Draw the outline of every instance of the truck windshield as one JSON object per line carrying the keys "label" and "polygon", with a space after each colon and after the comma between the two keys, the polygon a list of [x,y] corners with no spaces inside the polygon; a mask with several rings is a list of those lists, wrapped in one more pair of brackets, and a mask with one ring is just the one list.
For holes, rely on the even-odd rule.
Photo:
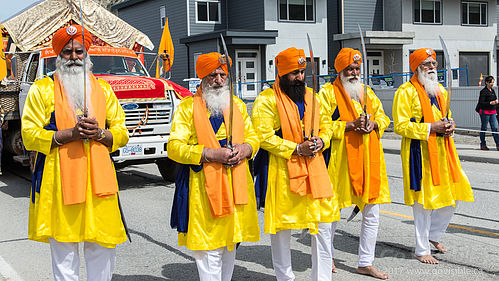
{"label": "truck windshield", "polygon": [[[148,76],[143,66],[140,61],[136,58],[131,57],[109,56],[90,56],[93,63],[92,74],[115,75],[144,76]],[[55,72],[56,66],[56,57],[46,58],[44,61],[44,74],[50,76]]]}

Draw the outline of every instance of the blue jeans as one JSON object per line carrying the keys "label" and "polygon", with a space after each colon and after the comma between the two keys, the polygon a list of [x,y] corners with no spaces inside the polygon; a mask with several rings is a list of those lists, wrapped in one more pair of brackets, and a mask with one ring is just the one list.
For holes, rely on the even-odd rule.
{"label": "blue jeans", "polygon": [[[490,123],[490,125],[492,132],[497,132],[498,130],[498,122],[496,116],[496,114],[482,114],[484,113],[480,114],[481,122],[481,131],[486,131],[487,129],[487,123]],[[485,133],[480,132],[480,145],[482,146],[486,146]],[[496,147],[499,147],[499,135],[497,134],[493,134],[494,142],[495,140]]]}

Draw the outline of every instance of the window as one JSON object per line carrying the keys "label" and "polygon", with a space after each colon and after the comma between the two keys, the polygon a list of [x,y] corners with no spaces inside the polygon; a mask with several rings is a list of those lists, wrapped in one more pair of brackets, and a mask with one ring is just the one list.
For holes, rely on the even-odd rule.
{"label": "window", "polygon": [[[461,86],[478,85],[480,76],[480,74],[488,74],[490,70],[489,66],[490,58],[489,52],[459,52],[459,68],[467,68],[468,72],[467,76],[465,70],[459,72],[459,85]],[[467,83],[469,78],[469,84]]]}
{"label": "window", "polygon": [[163,29],[165,25],[166,21],[166,11],[165,6],[161,6],[160,9],[160,19],[161,29]]}
{"label": "window", "polygon": [[462,25],[474,25],[487,26],[487,3],[475,2],[462,2]]}
{"label": "window", "polygon": [[296,21],[315,22],[315,5],[314,0],[279,0],[279,9],[278,7],[279,15],[279,21]]}
{"label": "window", "polygon": [[414,0],[414,23],[440,24],[442,23],[441,18],[442,9],[441,8],[441,0]]}
{"label": "window", "polygon": [[196,1],[196,21],[198,22],[211,23],[219,23],[220,21],[220,16],[221,8],[220,1],[214,0],[210,1]]}

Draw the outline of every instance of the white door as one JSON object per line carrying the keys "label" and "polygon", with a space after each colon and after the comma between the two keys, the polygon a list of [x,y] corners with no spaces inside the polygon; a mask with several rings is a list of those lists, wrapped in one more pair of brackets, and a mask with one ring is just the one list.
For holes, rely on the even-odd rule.
{"label": "white door", "polygon": [[238,87],[237,91],[240,97],[244,100],[248,100],[255,99],[258,94],[260,90],[261,86],[257,81],[259,81],[259,55],[258,51],[254,50],[236,50],[236,60],[237,64],[236,71],[236,79],[241,83],[235,84],[239,86]]}
{"label": "white door", "polygon": [[[371,77],[379,76],[383,76],[384,74],[384,70],[383,51],[370,51],[372,50],[368,51],[367,52],[368,76]],[[371,85],[377,85],[384,84],[384,82],[380,81],[384,79],[380,78],[377,78],[379,79],[373,78],[375,79],[370,79]]]}

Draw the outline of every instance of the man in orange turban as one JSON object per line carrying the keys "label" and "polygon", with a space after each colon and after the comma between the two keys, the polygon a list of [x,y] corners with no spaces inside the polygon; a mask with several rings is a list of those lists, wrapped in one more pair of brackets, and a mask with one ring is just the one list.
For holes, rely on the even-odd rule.
{"label": "man in orange turban", "polygon": [[438,83],[436,54],[431,48],[422,48],[413,52],[409,57],[410,67],[414,74],[409,82],[402,84],[395,93],[393,104],[394,131],[402,137],[401,153],[404,181],[405,204],[413,207],[416,242],[415,253],[416,258],[424,263],[435,264],[439,262],[431,255],[430,242],[441,252],[446,252],[445,248],[439,241],[441,236],[446,230],[455,209],[456,201],[473,201],[473,194],[468,180],[464,172],[461,168],[452,137],[454,130],[454,122],[447,122],[445,118],[447,93],[444,87]]}
{"label": "man in orange turban", "polygon": [[[390,196],[384,156],[380,139],[384,131],[390,125],[390,120],[385,114],[381,102],[369,86],[366,92],[360,80],[360,69],[362,61],[361,52],[350,48],[342,48],[338,54],[334,65],[338,75],[334,83],[326,83],[320,91],[319,96],[323,112],[332,118],[332,125],[333,135],[328,153],[328,171],[338,203],[340,209],[356,205],[362,212],[362,222],[359,240],[359,259],[357,271],[362,274],[370,275],[382,279],[387,279],[389,276],[373,267],[377,235],[379,224],[379,204],[390,203]],[[332,233],[333,241],[337,222],[332,222]],[[331,243],[331,250],[334,256],[334,247]],[[363,110],[367,110],[367,116]],[[333,272],[336,270],[333,264]]]}
{"label": "man in orange turban", "polygon": [[[125,115],[110,85],[102,79],[97,80],[90,71],[92,64],[85,50],[90,47],[91,35],[85,30],[85,41],[81,38],[82,32],[81,26],[73,25],[59,29],[53,36],[53,48],[57,55],[55,74],[38,80],[31,86],[23,111],[22,122],[22,136],[26,149],[37,152],[29,211],[29,239],[42,242],[50,242],[54,276],[55,280],[77,280],[80,261],[78,251],[78,243],[83,242],[84,246],[88,280],[111,280],[116,260],[116,245],[127,240],[119,208],[117,195],[118,187],[114,167],[110,159],[109,153],[128,143],[128,132],[125,126]],[[86,70],[82,65],[86,61]],[[88,111],[83,107],[85,103]]]}
{"label": "man in orange turban", "polygon": [[269,233],[271,237],[272,258],[277,280],[295,280],[291,264],[290,240],[292,229],[308,229],[312,235],[312,280],[331,280],[330,223],[334,220],[339,220],[339,215],[332,197],[332,188],[321,152],[331,137],[330,117],[320,114],[319,101],[315,100],[315,108],[313,107],[315,96],[310,88],[305,87],[304,76],[306,65],[306,58],[303,50],[291,47],[281,52],[275,58],[278,74],[272,88],[267,89],[260,93],[253,104],[252,118],[255,129],[260,138],[262,147],[254,164],[261,206],[265,205],[265,233]]}
{"label": "man in orange turban", "polygon": [[[233,111],[233,120],[229,121],[230,94],[227,77],[229,59],[218,53],[201,54],[196,61],[196,72],[202,83],[194,96],[183,99],[175,112],[167,148],[169,158],[180,164],[177,174],[175,196],[171,217],[171,226],[178,230],[178,243],[193,251],[200,280],[231,280],[234,264],[237,244],[243,242],[255,242],[259,240],[259,229],[252,175],[249,170],[248,162],[259,149],[259,141],[255,132],[243,101],[234,96]],[[227,147],[228,124],[232,125],[232,148]]]}

